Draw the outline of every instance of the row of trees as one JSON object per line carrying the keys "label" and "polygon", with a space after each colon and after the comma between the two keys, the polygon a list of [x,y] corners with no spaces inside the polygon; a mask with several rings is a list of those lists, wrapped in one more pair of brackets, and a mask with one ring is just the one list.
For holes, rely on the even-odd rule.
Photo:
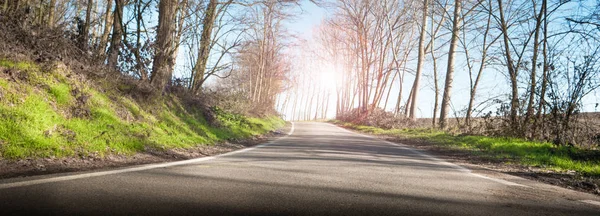
{"label": "row of trees", "polygon": [[[302,43],[306,50],[297,55],[289,51],[290,35],[282,24],[292,17],[291,11],[299,5],[299,0],[91,0],[83,1],[61,0],[0,0],[0,13],[25,29],[62,29],[92,58],[112,69],[134,77],[160,91],[164,91],[176,85],[195,95],[202,94],[210,77],[226,78],[217,90],[237,95],[263,109],[282,108],[295,119],[313,119],[326,116],[331,95],[335,97],[335,110],[337,115],[358,111],[355,118],[360,121],[380,109],[392,111],[397,116],[416,121],[423,97],[433,97],[432,124],[444,128],[448,127],[451,112],[468,130],[475,127],[475,117],[496,107],[496,119],[500,119],[504,134],[547,139],[551,134],[560,144],[570,140],[565,132],[573,128],[584,99],[600,86],[599,54],[600,41],[600,6],[597,2],[581,0],[479,0],[475,1],[453,0],[428,0],[418,1],[396,0],[330,0],[333,15],[326,19],[311,40]],[[497,95],[481,95],[480,90],[486,79],[497,74],[506,77],[506,85],[496,91]],[[315,80],[323,69],[322,65],[331,65],[336,89]],[[469,95],[452,95],[455,73],[461,86],[468,82]],[[451,101],[458,98],[468,102],[464,110],[453,109]],[[423,88],[432,88],[433,95],[423,95]]]}
{"label": "row of trees", "polygon": [[326,58],[330,53],[323,52],[322,44],[307,40],[302,40],[296,45],[298,48],[292,55],[294,60],[291,64],[290,72],[288,74],[289,81],[285,90],[278,98],[278,104],[275,106],[281,111],[285,118],[295,121],[300,120],[308,121],[309,120],[326,119],[330,104],[330,100],[335,89],[333,84],[340,78],[334,76],[334,68],[326,62]]}
{"label": "row of trees", "polygon": [[[598,50],[600,46],[600,5],[593,1],[516,0],[481,0],[475,1],[453,0],[425,0],[421,1],[387,0],[378,1],[364,0],[338,0],[333,3],[334,15],[324,21],[314,40],[321,44],[324,59],[334,65],[337,71],[336,112],[338,116],[353,111],[357,106],[360,111],[356,121],[368,116],[377,109],[392,110],[396,116],[416,120],[421,98],[424,79],[433,92],[434,104],[432,108],[432,125],[447,129],[451,112],[463,126],[469,130],[475,127],[474,116],[484,116],[496,108],[495,118],[505,117],[501,124],[504,135],[521,136],[532,138],[552,139],[561,144],[572,141],[564,136],[577,121],[575,117],[582,108],[584,99],[595,91],[600,85],[600,70]],[[506,84],[491,95],[481,95],[477,93],[486,76],[506,76]],[[468,83],[469,95],[452,95],[455,74],[461,78],[460,83]],[[462,100],[468,105],[462,110],[453,109],[451,100]],[[395,107],[387,106],[395,100]]]}
{"label": "row of trees", "polygon": [[236,63],[234,70],[231,74],[230,78],[220,83],[220,91],[229,91],[247,98],[256,108],[273,110],[278,96],[289,84],[288,75],[290,71],[290,60],[284,52],[287,44],[285,40],[289,35],[283,25],[285,21],[290,19],[292,15],[289,12],[290,7],[296,7],[295,2],[272,1],[263,4],[261,7],[253,7],[249,14],[251,19],[260,21],[251,24],[247,30],[251,36],[250,43],[243,44],[237,53],[233,56]]}
{"label": "row of trees", "polygon": [[229,86],[234,91],[243,92],[247,98],[258,106],[273,107],[277,95],[281,90],[286,79],[287,61],[281,53],[284,47],[282,38],[287,36],[281,23],[290,18],[289,9],[299,5],[297,0],[282,1],[278,0],[149,0],[43,0],[39,1],[21,0],[0,0],[0,13],[9,17],[16,17],[13,21],[18,22],[23,29],[61,29],[76,37],[75,41],[81,49],[109,68],[132,76],[160,91],[164,91],[175,85],[179,85],[196,95],[202,94],[207,80],[212,77],[226,78],[235,75],[228,83],[240,82]]}

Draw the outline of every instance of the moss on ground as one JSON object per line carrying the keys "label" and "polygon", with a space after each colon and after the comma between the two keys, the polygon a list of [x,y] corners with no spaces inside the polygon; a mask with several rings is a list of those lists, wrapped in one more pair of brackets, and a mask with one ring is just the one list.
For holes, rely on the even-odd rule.
{"label": "moss on ground", "polygon": [[600,153],[596,150],[588,150],[569,147],[557,146],[547,142],[530,141],[518,138],[494,137],[467,135],[452,135],[440,130],[429,128],[403,129],[385,129],[374,127],[334,121],[336,124],[362,132],[378,135],[384,135],[406,139],[412,139],[423,140],[438,147],[466,152],[481,157],[498,159],[507,163],[514,163],[529,166],[541,167],[549,170],[560,171],[565,171],[572,170],[587,176],[591,176],[600,177]]}
{"label": "moss on ground", "polygon": [[101,157],[111,154],[119,154],[128,155],[151,148],[156,149],[189,148],[201,145],[213,145],[223,140],[244,138],[268,132],[284,125],[284,121],[277,117],[253,118],[224,112],[217,109],[216,114],[221,123],[221,127],[213,127],[205,120],[200,109],[186,106],[175,96],[163,97],[158,104],[144,106],[127,96],[114,91],[104,91],[72,76],[63,76],[69,71],[55,72],[42,71],[41,67],[31,62],[15,62],[0,58],[0,68],[15,70],[25,74],[22,80],[13,81],[0,77],[0,157],[7,159],[40,158],[79,156],[97,156]]}

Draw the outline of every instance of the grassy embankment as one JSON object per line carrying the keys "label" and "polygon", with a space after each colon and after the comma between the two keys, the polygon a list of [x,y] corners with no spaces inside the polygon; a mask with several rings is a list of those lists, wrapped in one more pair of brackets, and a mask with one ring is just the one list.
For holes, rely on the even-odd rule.
{"label": "grassy embankment", "polygon": [[64,68],[46,71],[33,62],[23,61],[16,62],[0,58],[0,159],[47,158],[57,158],[73,156],[88,156],[103,157],[109,154],[129,155],[149,149],[189,148],[201,145],[213,145],[223,140],[243,138],[265,133],[281,126],[286,122],[277,117],[253,118],[227,113],[217,110],[216,115],[221,127],[212,127],[204,118],[201,110],[193,107],[186,107],[180,99],[175,96],[164,96],[151,105],[140,103],[112,88],[93,83]]}
{"label": "grassy embankment", "polygon": [[430,144],[443,149],[449,149],[463,152],[483,158],[487,158],[506,163],[512,163],[526,166],[539,167],[549,170],[558,171],[566,171],[570,170],[575,171],[585,176],[600,177],[600,158],[598,158],[598,150],[585,150],[576,148],[562,147],[557,147],[551,143],[530,141],[516,138],[496,137],[465,135],[454,135],[438,130],[429,128],[413,129],[384,129],[375,127],[358,125],[336,121],[338,125],[365,133],[395,137],[404,140],[413,140],[424,141]]}

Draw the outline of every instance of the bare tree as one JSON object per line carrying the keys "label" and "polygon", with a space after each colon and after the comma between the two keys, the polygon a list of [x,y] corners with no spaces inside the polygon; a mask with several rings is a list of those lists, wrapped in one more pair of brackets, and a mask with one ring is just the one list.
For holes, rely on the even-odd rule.
{"label": "bare tree", "polygon": [[418,49],[418,56],[417,67],[414,81],[412,90],[409,116],[413,122],[416,120],[416,115],[417,103],[418,99],[419,87],[421,76],[423,64],[425,57],[425,38],[427,26],[427,22],[429,1],[428,0],[424,0],[423,5],[422,21],[421,26]]}
{"label": "bare tree", "polygon": [[109,68],[117,69],[118,60],[119,54],[122,44],[123,37],[125,33],[123,26],[123,10],[125,6],[125,0],[115,0],[115,8],[113,14],[113,21],[112,34],[107,62]]}
{"label": "bare tree", "polygon": [[[488,53],[489,49],[493,46],[495,42],[499,37],[495,37],[490,40],[492,15],[491,1],[487,1],[487,5],[483,4],[482,3],[483,11],[488,13],[483,14],[487,17],[486,20],[483,33],[477,37],[482,37],[480,63],[474,78],[473,75],[473,65],[470,60],[469,51],[470,48],[467,44],[466,32],[463,32],[463,39],[462,41],[466,58],[467,58],[467,65],[469,73],[470,89],[469,101],[465,117],[465,123],[467,127],[471,127],[471,119],[473,114],[473,110],[475,105],[475,99],[477,94],[477,90],[482,77],[482,75],[486,66],[488,57]],[[479,20],[477,17],[475,21]]]}
{"label": "bare tree", "polygon": [[104,15],[104,28],[103,32],[101,36],[100,43],[98,48],[98,52],[102,55],[104,55],[106,51],[106,48],[108,44],[108,40],[110,32],[113,26],[112,24],[114,20],[112,16],[113,16],[112,12],[113,8],[112,7],[113,0],[107,0],[106,3],[106,7]]}
{"label": "bare tree", "polygon": [[534,29],[533,50],[533,55],[531,63],[530,85],[529,94],[528,104],[526,110],[524,121],[524,128],[527,129],[534,114],[535,99],[536,93],[536,78],[537,74],[536,73],[538,65],[538,52],[540,43],[539,39],[540,35],[540,31],[542,27],[542,21],[544,16],[544,12],[546,7],[546,0],[543,1],[538,13],[537,10],[537,6],[534,0],[533,3],[533,9],[535,21]]}
{"label": "bare tree", "polygon": [[204,17],[203,22],[202,32],[201,36],[196,64],[194,68],[193,89],[194,93],[199,93],[201,89],[202,84],[205,80],[204,77],[207,63],[210,52],[210,48],[212,39],[212,32],[215,21],[217,15],[216,12],[218,1],[216,0],[209,0]]}
{"label": "bare tree", "polygon": [[[55,12],[56,0],[50,0],[49,4],[48,13],[47,26],[53,28],[55,24]],[[39,16],[40,20],[43,19],[43,16]],[[42,2],[44,1],[39,1]]]}
{"label": "bare tree", "polygon": [[82,28],[82,35],[79,36],[80,40],[80,44],[84,47],[83,48],[87,50],[88,48],[90,31],[91,19],[92,16],[93,0],[88,0],[87,3],[86,7],[85,22]]}
{"label": "bare tree", "polygon": [[454,0],[454,12],[452,28],[452,33],[448,55],[448,59],[446,77],[444,91],[441,108],[440,119],[440,128],[447,128],[447,119],[450,107],[450,100],[453,81],[454,75],[454,71],[455,53],[458,42],[461,26],[461,11],[462,7],[461,2],[463,0]]}
{"label": "bare tree", "polygon": [[170,65],[169,61],[175,61],[172,58],[172,53],[174,49],[173,44],[173,37],[174,27],[172,24],[174,20],[177,6],[177,0],[160,0],[159,7],[159,20],[156,43],[156,54],[154,58],[151,78],[151,82],[154,87],[162,91],[170,81],[172,76],[169,65]]}

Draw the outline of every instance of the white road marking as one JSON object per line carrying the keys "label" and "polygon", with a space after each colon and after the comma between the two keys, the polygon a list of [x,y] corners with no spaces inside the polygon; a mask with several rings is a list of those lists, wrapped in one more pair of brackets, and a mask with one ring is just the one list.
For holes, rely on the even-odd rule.
{"label": "white road marking", "polygon": [[600,206],[600,202],[599,201],[591,200],[580,200],[580,202],[581,202],[594,205],[599,206]]}
{"label": "white road marking", "polygon": [[499,183],[510,186],[517,186],[521,187],[532,188],[529,186],[516,183],[501,179],[494,178],[478,174],[472,173],[470,172],[469,174],[473,176],[481,178],[486,179]]}
{"label": "white road marking", "polygon": [[0,185],[0,189],[4,189],[28,186],[36,185],[40,184],[57,182],[73,180],[93,177],[109,175],[132,172],[148,170],[152,169],[163,168],[194,163],[212,160],[217,158],[241,153],[260,148],[270,145],[278,141],[288,137],[292,135],[294,131],[295,127],[293,121],[290,131],[287,135],[263,144],[252,147],[230,152],[224,154],[181,161],[172,162],[156,164],[143,165],[143,166],[114,170],[72,175],[41,179],[1,184]]}
{"label": "white road marking", "polygon": [[354,134],[364,137],[372,139],[378,140],[387,144],[399,147],[434,161],[441,165],[452,167],[458,170],[458,171],[467,173],[473,176],[489,180],[506,185],[511,186],[516,186],[530,188],[532,187],[528,186],[508,181],[494,178],[478,174],[472,173],[472,170],[466,168],[456,164],[452,163],[446,161],[427,154],[421,151],[416,150],[406,145],[392,142],[386,140],[382,140],[378,138],[371,136],[355,132],[338,126],[331,123],[331,125],[343,131]]}
{"label": "white road marking", "polygon": [[293,133],[295,129],[295,125],[294,122],[291,122],[292,126],[291,127],[290,132],[288,132],[288,136],[291,136]]}

